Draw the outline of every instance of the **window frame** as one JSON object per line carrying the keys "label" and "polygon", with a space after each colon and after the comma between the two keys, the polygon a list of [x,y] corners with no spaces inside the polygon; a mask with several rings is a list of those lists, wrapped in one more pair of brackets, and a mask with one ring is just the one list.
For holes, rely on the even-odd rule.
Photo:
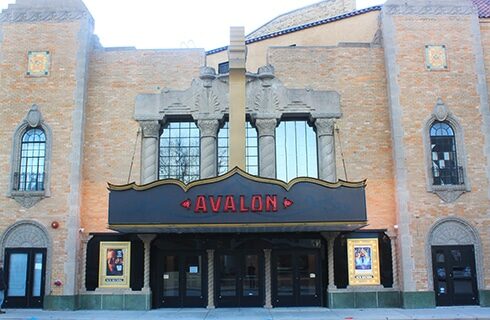
{"label": "window frame", "polygon": [[[426,187],[427,191],[436,194],[445,202],[449,203],[455,201],[462,193],[471,191],[470,183],[467,172],[467,161],[466,152],[464,144],[464,132],[459,120],[451,113],[441,99],[439,99],[435,107],[433,112],[425,122],[423,129],[423,140],[425,157],[426,175]],[[457,166],[462,168],[461,178],[463,179],[463,184],[443,184],[445,185],[434,184],[431,135],[430,132],[433,125],[440,122],[447,123],[452,129],[454,134],[455,150]]]}
{"label": "window frame", "polygon": [[[12,140],[13,141],[12,148],[10,168],[10,178],[7,196],[15,200],[24,207],[29,208],[33,206],[44,198],[50,197],[51,193],[50,189],[51,183],[51,170],[52,148],[52,133],[51,129],[44,121],[40,111],[36,105],[33,105],[25,118],[15,129]],[[16,176],[20,173],[22,142],[23,137],[27,131],[38,128],[43,129],[45,136],[44,178],[44,190],[19,190]]]}
{"label": "window frame", "polygon": [[[311,118],[301,115],[290,115],[284,114],[278,122],[274,130],[275,144],[275,155],[276,179],[282,179],[277,175],[279,174],[278,165],[278,130],[283,122],[295,122],[299,121],[304,122],[311,128],[314,136],[315,149],[316,157],[315,155],[316,169],[316,176],[305,176],[313,178],[319,179],[320,173],[319,148],[319,144],[318,137],[315,126],[310,119]],[[303,176],[298,176],[289,179],[285,182],[293,181],[292,180],[299,177],[305,177]]]}
{"label": "window frame", "polygon": [[181,181],[179,177],[162,177],[160,173],[161,165],[160,161],[161,155],[161,142],[162,136],[166,130],[168,130],[169,125],[173,123],[190,123],[194,124],[197,130],[198,134],[197,138],[198,140],[197,150],[198,150],[197,156],[198,164],[198,175],[197,179],[195,179],[188,181],[182,181],[188,183],[201,179],[201,130],[194,120],[192,118],[182,117],[177,118],[169,119],[165,123],[161,125],[158,138],[157,161],[157,180],[168,179],[177,179]]}

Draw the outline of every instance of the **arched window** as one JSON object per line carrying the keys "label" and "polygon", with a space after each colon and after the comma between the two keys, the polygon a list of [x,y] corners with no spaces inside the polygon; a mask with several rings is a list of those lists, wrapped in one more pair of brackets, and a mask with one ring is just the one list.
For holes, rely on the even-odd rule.
{"label": "arched window", "polygon": [[17,181],[17,191],[40,191],[44,190],[45,161],[46,155],[46,136],[44,130],[41,128],[31,128],[24,133],[21,144],[20,165]]}
{"label": "arched window", "polygon": [[436,104],[432,113],[426,121],[423,130],[423,138],[426,160],[427,191],[435,193],[445,202],[449,203],[454,201],[459,198],[462,194],[471,190],[466,168],[467,168],[463,128],[458,120],[449,110],[442,100],[438,99]]}
{"label": "arched window", "polygon": [[168,122],[164,128],[160,137],[159,160],[159,179],[172,178],[180,180],[186,183],[199,179],[200,175],[200,136],[199,129],[194,122]]}
{"label": "arched window", "polygon": [[290,121],[286,120],[281,122],[276,129],[276,147],[277,179],[285,181],[289,181],[297,177],[304,176],[318,178],[318,173],[317,144],[316,135],[312,127],[305,121]]}
{"label": "arched window", "polygon": [[432,162],[433,185],[459,185],[464,183],[463,174],[463,168],[458,165],[457,155],[455,134],[453,129],[449,123],[436,121],[432,125],[430,129],[431,156]]}
{"label": "arched window", "polygon": [[13,146],[12,153],[10,182],[8,195],[24,207],[29,208],[33,206],[42,199],[50,196],[50,168],[51,156],[52,136],[50,127],[45,123],[41,113],[37,105],[33,105],[22,122],[17,127],[13,135]]}

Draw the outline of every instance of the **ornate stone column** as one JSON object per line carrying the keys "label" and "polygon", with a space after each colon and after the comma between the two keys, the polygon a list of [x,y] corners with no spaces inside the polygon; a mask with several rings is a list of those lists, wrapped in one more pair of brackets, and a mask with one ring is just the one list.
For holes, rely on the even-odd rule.
{"label": "ornate stone column", "polygon": [[142,129],[142,141],[141,164],[141,183],[144,184],[152,182],[158,179],[157,170],[158,172],[158,156],[159,152],[158,149],[159,141],[160,125],[158,121],[139,121]]}
{"label": "ornate stone column", "polygon": [[214,250],[207,250],[208,268],[208,302],[207,309],[213,309],[215,308],[214,301]]}
{"label": "ornate stone column", "polygon": [[317,118],[314,123],[316,129],[318,148],[319,174],[319,178],[331,182],[337,182],[336,169],[335,147],[334,136],[334,128],[335,120],[330,118]]}
{"label": "ornate stone column", "polygon": [[335,285],[334,254],[334,243],[336,235],[336,234],[330,236],[327,243],[328,247],[328,291],[337,289],[336,285]]}
{"label": "ornate stone column", "polygon": [[396,234],[392,233],[388,233],[389,238],[390,236],[391,244],[392,264],[393,285],[394,290],[399,288],[398,273],[398,268],[397,247],[397,239]]}
{"label": "ornate stone column", "polygon": [[219,120],[199,120],[198,125],[200,129],[200,175],[201,179],[217,176],[217,137],[219,125]]}
{"label": "ornate stone column", "polygon": [[150,261],[151,241],[157,236],[153,234],[141,234],[137,236],[143,241],[144,245],[144,285],[142,289],[143,292],[151,292],[150,285]]}
{"label": "ornate stone column", "polygon": [[268,178],[276,178],[276,161],[275,138],[275,131],[277,124],[277,119],[256,119],[255,125],[258,131],[259,142],[259,162],[260,176]]}
{"label": "ornate stone column", "polygon": [[86,289],[86,274],[87,254],[87,249],[88,243],[93,237],[92,235],[88,235],[84,234],[81,238],[82,248],[81,247],[82,253],[82,259],[80,269],[81,274],[80,275],[80,292],[84,294],[87,290]]}
{"label": "ornate stone column", "polygon": [[264,308],[272,308],[272,298],[271,277],[271,249],[264,249],[265,267],[265,303]]}

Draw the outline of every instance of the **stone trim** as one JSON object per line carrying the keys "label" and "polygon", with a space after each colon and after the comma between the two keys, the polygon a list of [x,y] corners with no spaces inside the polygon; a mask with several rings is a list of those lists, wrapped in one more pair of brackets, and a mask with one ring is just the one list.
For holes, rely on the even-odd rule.
{"label": "stone trim", "polygon": [[478,289],[482,289],[485,288],[484,283],[483,254],[480,236],[476,228],[466,220],[458,217],[448,217],[437,220],[431,227],[427,235],[425,250],[428,280],[428,290],[434,290],[432,256],[432,246],[461,245],[473,245],[474,247]]}
{"label": "stone trim", "polygon": [[45,22],[49,21],[60,22],[71,21],[83,19],[89,17],[92,22],[93,19],[87,11],[67,11],[63,10],[55,11],[34,11],[30,10],[22,11],[7,11],[0,14],[0,22],[14,23],[25,22]]}
{"label": "stone trim", "polygon": [[5,255],[5,248],[46,248],[46,259],[45,282],[45,294],[49,294],[51,292],[52,250],[52,240],[47,229],[39,222],[31,220],[22,220],[16,222],[7,228],[0,238],[0,265],[3,265],[3,259]]}
{"label": "stone trim", "polygon": [[388,14],[383,6],[381,18],[383,37],[383,44],[385,56],[385,64],[390,113],[392,142],[393,148],[394,173],[396,183],[395,188],[395,192],[397,207],[397,217],[399,228],[399,253],[401,277],[401,289],[405,291],[416,291],[416,285],[413,276],[413,272],[415,265],[412,252],[413,242],[412,235],[410,231],[411,215],[409,211],[410,196],[408,185],[408,175],[406,161],[406,153],[404,139],[404,129],[402,121],[403,115],[403,109],[400,99],[401,94],[398,80],[400,68],[397,62],[397,55],[396,28],[393,20],[393,16]]}
{"label": "stone trim", "polygon": [[[14,132],[12,140],[13,144],[11,156],[11,165],[9,187],[8,186],[7,196],[15,200],[24,208],[30,208],[43,199],[51,195],[50,190],[51,174],[50,165],[51,167],[52,141],[53,141],[51,128],[46,124],[38,107],[35,103],[30,109],[22,122],[17,127]],[[16,190],[15,173],[19,170],[20,166],[22,139],[23,135],[29,130],[37,127],[41,127],[46,135],[45,154],[44,181],[44,190],[40,191],[20,191]]]}
{"label": "stone trim", "polygon": [[[449,203],[453,202],[459,198],[464,192],[470,192],[470,185],[467,173],[466,152],[464,146],[464,132],[459,120],[452,114],[442,100],[439,97],[431,115],[425,122],[422,130],[423,138],[423,144],[425,156],[426,176],[426,185],[427,191],[437,194],[444,202]],[[446,122],[451,125],[455,135],[457,162],[463,169],[463,179],[464,183],[460,185],[434,185],[432,162],[432,155],[430,137],[430,130],[435,121],[440,122]]]}
{"label": "stone trim", "polygon": [[390,15],[469,15],[478,14],[478,11],[473,6],[469,5],[453,5],[455,6],[447,5],[410,5],[405,4],[401,5],[384,5],[382,9],[385,12]]}

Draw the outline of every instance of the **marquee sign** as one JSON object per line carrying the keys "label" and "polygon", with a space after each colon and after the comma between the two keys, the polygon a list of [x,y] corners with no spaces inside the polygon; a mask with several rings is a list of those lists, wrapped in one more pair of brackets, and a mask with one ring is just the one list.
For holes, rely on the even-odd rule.
{"label": "marquee sign", "polygon": [[331,183],[311,178],[298,178],[288,183],[278,180],[253,176],[236,167],[222,176],[195,181],[187,185],[178,180],[166,179],[142,186],[134,184],[118,186],[109,184],[109,228],[124,232],[218,232],[307,231],[354,230],[366,224],[365,182],[345,182]]}

